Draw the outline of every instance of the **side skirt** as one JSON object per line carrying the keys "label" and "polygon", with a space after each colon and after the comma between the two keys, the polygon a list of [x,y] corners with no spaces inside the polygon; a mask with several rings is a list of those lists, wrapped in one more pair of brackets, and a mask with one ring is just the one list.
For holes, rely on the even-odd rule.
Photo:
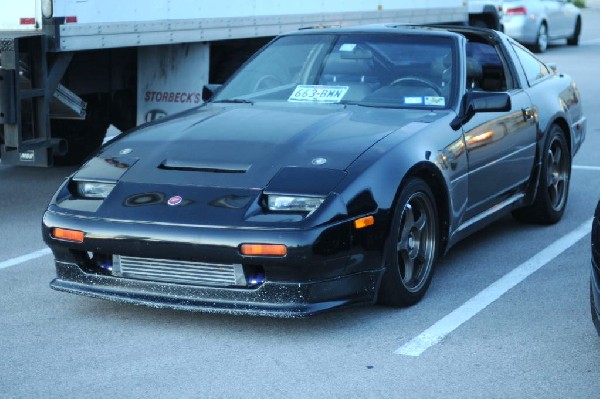
{"label": "side skirt", "polygon": [[495,221],[518,207],[523,205],[525,197],[526,197],[524,193],[520,192],[512,196],[497,204],[485,211],[463,222],[452,235],[449,240],[448,249],[453,245],[462,239],[485,226]]}

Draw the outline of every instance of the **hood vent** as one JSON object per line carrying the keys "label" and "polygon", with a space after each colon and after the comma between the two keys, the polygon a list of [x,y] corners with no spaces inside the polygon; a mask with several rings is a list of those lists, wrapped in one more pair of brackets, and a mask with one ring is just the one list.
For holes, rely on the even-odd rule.
{"label": "hood vent", "polygon": [[189,160],[180,160],[164,159],[158,167],[161,169],[170,170],[191,171],[217,173],[246,173],[252,165],[250,164],[233,163],[225,162],[204,162]]}

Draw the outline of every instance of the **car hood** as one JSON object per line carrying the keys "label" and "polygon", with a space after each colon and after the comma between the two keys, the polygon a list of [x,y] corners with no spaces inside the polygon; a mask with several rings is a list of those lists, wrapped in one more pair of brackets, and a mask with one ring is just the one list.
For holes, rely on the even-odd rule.
{"label": "car hood", "polygon": [[338,104],[326,107],[301,104],[267,105],[238,104],[232,105],[210,104],[199,108],[135,130],[109,145],[99,154],[100,158],[117,160],[122,157],[135,160],[121,178],[121,182],[184,185],[254,189],[263,189],[283,167],[300,167],[345,170],[363,153],[381,139],[395,132],[410,134],[420,130],[432,121],[432,112],[421,110],[377,109],[357,106],[344,107]]}

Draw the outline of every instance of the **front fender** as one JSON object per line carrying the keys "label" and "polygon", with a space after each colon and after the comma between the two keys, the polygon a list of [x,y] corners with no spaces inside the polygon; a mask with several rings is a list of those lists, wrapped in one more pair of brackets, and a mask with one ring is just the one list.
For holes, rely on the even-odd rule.
{"label": "front fender", "polygon": [[410,176],[420,176],[431,185],[436,197],[440,215],[445,218],[441,225],[446,227],[442,235],[444,239],[449,238],[462,222],[466,210],[468,187],[467,171],[468,167],[464,140],[461,131],[455,131],[450,128],[450,122],[456,114],[451,114],[433,123],[428,124],[418,131],[409,133],[398,131],[388,136],[373,146],[348,168],[346,177],[336,190],[347,204],[352,202],[352,199],[364,195],[365,190],[369,192],[377,208],[377,214],[389,225],[397,196],[403,181]]}

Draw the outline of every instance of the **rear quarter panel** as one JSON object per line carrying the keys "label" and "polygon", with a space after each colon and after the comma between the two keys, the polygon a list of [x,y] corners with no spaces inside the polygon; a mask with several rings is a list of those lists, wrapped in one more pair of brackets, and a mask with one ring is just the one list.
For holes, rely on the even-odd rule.
{"label": "rear quarter panel", "polygon": [[575,82],[569,75],[559,72],[552,74],[529,85],[519,60],[512,46],[512,40],[505,39],[504,44],[512,61],[519,83],[529,95],[537,113],[538,125],[538,149],[541,151],[546,135],[553,123],[557,123],[561,125],[570,139],[571,154],[573,158],[585,138],[586,126],[586,119],[584,115],[579,91]]}

